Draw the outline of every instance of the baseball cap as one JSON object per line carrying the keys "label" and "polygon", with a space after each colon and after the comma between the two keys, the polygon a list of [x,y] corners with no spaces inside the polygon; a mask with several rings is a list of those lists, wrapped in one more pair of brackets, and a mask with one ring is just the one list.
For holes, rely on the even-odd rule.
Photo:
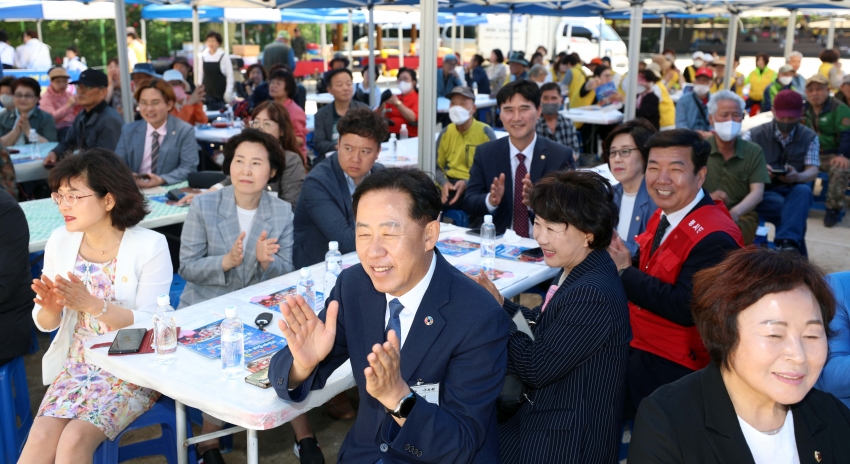
{"label": "baseball cap", "polygon": [[149,75],[156,78],[161,78],[162,76],[156,73],[154,69],[153,64],[149,63],[136,63],[131,74],[144,74]]}
{"label": "baseball cap", "polygon": [[778,74],[786,73],[789,72],[793,72],[794,70],[792,66],[787,64],[782,66],[778,69]]}
{"label": "baseball cap", "polygon": [[106,74],[101,71],[90,68],[85,69],[87,70],[82,71],[78,79],[70,84],[81,84],[87,87],[100,87],[104,88],[108,87],[108,78]]}
{"label": "baseball cap", "polygon": [[709,68],[703,67],[696,70],[695,77],[699,77],[704,76],[709,78],[713,78],[713,71]]}
{"label": "baseball cap", "polygon": [[70,78],[69,74],[67,72],[64,68],[58,66],[53,68],[48,72],[49,79],[52,81],[55,78]]}
{"label": "baseball cap", "polygon": [[601,59],[597,57],[592,59],[589,64],[598,65],[602,65],[604,64]]}
{"label": "baseball cap", "polygon": [[458,59],[456,55],[450,53],[443,56],[443,62],[451,61],[458,62]]}
{"label": "baseball cap", "polygon": [[802,116],[803,106],[803,101],[802,97],[798,92],[789,89],[781,91],[774,96],[773,109],[776,117],[780,118],[791,117],[798,118]]}
{"label": "baseball cap", "polygon": [[699,51],[697,51],[692,54],[692,59],[695,60],[700,59],[704,61],[704,56],[703,52]]}
{"label": "baseball cap", "polygon": [[726,64],[726,57],[717,57],[719,58],[713,60],[712,63],[712,65],[717,66],[725,66]]}
{"label": "baseball cap", "polygon": [[829,86],[829,82],[827,78],[822,75],[818,74],[816,74],[806,80],[806,86],[807,88],[809,84],[813,83],[817,83]]}
{"label": "baseball cap", "polygon": [[714,61],[714,56],[708,53],[704,53],[703,55],[703,59],[705,62],[710,64],[711,63]]}
{"label": "baseball cap", "polygon": [[661,68],[659,64],[655,62],[653,62],[648,65],[647,64],[646,70],[650,71],[660,79],[662,76],[661,72]]}
{"label": "baseball cap", "polygon": [[446,94],[446,98],[450,98],[455,95],[460,95],[470,99],[475,100],[475,96],[473,92],[469,87],[463,86],[455,86],[450,93]]}
{"label": "baseball cap", "polygon": [[279,30],[276,37],[279,39],[290,39],[290,35],[288,31],[286,30],[281,30],[280,32]]}
{"label": "baseball cap", "polygon": [[172,69],[163,72],[162,79],[167,82],[176,81],[182,81],[184,88],[188,91],[189,86],[183,77],[182,72]]}

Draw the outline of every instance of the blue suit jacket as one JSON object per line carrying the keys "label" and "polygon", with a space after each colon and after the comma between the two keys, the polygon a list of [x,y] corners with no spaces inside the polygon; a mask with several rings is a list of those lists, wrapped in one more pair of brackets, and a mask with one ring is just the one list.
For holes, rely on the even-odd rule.
{"label": "blue suit jacket", "polygon": [[[632,218],[628,234],[624,241],[632,256],[635,256],[639,248],[635,240],[636,236],[642,233],[646,230],[648,220],[657,208],[649,195],[644,178],[638,191],[631,217]],[[615,200],[619,208],[622,204],[623,190],[622,184],[618,184],[613,187],[615,195]]]}
{"label": "blue suit jacket", "polygon": [[[369,366],[367,357],[375,344],[384,342],[386,295],[375,290],[369,277],[359,264],[342,272],[329,299],[340,302],[334,348],[301,386],[290,392],[288,388],[289,374],[293,359],[288,347],[276,353],[269,364],[269,380],[282,399],[298,402],[303,401],[311,390],[321,389],[335,369],[349,359],[361,398],[355,424],[346,436],[338,455],[338,463],[374,463],[380,459],[386,464],[409,462],[450,463],[499,463],[499,439],[495,413],[495,402],[504,382],[507,361],[508,317],[492,296],[475,282],[456,269],[435,250],[437,262],[434,273],[401,351],[401,377],[412,386],[419,381],[440,384],[439,407],[419,397],[406,422],[400,429],[381,403],[368,394],[363,370]],[[434,322],[428,326],[423,320],[430,315]],[[326,311],[322,310],[318,318],[325,321]],[[391,427],[397,433],[391,440]]]}
{"label": "blue suit jacket", "polygon": [[[494,178],[499,177],[501,173],[505,173],[505,193],[493,216],[494,224],[498,230],[512,228],[513,208],[513,173],[511,172],[510,145],[509,136],[480,145],[476,149],[465,194],[463,209],[470,215],[479,217],[489,214],[485,201]],[[535,183],[547,172],[575,168],[571,149],[554,141],[538,136],[536,140],[530,171],[531,182]]]}
{"label": "blue suit jacket", "polygon": [[462,85],[460,80],[457,74],[453,72],[448,78],[446,83],[444,81],[443,68],[439,68],[437,76],[437,97],[445,97],[449,93],[456,87]]}
{"label": "blue suit jacket", "polygon": [[829,354],[827,362],[822,371],[820,378],[815,386],[823,391],[833,394],[846,405],[850,408],[850,309],[850,271],[846,271],[828,275],[827,280],[831,286],[838,304],[836,308],[835,316],[829,326],[837,335],[829,339]]}
{"label": "blue suit jacket", "polygon": [[[293,263],[296,269],[323,261],[328,248],[328,241],[338,241],[341,254],[355,251],[354,221],[355,217],[352,205],[352,197],[343,171],[337,159],[338,154],[334,153],[312,168],[304,180],[295,209]],[[376,162],[371,171],[373,173],[385,168]]]}
{"label": "blue suit jacket", "polygon": [[[160,147],[155,175],[159,176],[168,184],[174,184],[187,180],[189,173],[196,172],[199,163],[198,148],[194,133],[194,129],[191,125],[169,114],[166,124],[166,136],[160,140]],[[124,161],[134,173],[138,173],[143,159],[146,140],[147,123],[144,119],[124,125],[115,151]]]}

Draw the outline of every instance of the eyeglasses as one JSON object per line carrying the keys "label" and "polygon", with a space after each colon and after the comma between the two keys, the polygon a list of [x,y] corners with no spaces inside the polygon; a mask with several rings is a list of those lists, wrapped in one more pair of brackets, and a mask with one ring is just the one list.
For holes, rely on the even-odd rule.
{"label": "eyeglasses", "polygon": [[33,94],[23,94],[15,93],[14,96],[14,98],[23,99],[34,99],[37,97]]}
{"label": "eyeglasses", "polygon": [[266,121],[262,122],[257,120],[255,120],[251,122],[251,127],[255,129],[260,129],[268,131],[272,130],[275,126],[277,124],[272,121]]}
{"label": "eyeglasses", "polygon": [[619,155],[620,157],[624,159],[628,158],[633,151],[640,151],[636,148],[622,148],[624,149],[616,150],[610,150],[609,153],[609,159],[614,157],[615,155]]}
{"label": "eyeglasses", "polygon": [[60,205],[60,201],[64,201],[67,206],[72,207],[76,205],[78,199],[83,198],[94,196],[94,194],[80,196],[73,194],[60,194],[55,192],[51,194],[51,199],[57,206]]}

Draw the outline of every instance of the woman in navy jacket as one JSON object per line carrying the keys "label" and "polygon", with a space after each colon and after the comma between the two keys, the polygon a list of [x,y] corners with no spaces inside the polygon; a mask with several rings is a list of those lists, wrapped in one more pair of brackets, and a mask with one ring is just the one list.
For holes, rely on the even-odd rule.
{"label": "woman in navy jacket", "polygon": [[631,337],[626,297],[615,266],[606,250],[611,240],[617,221],[617,210],[612,189],[606,180],[598,174],[584,171],[562,171],[547,174],[531,190],[530,204],[535,214],[533,233],[544,253],[547,266],[563,269],[550,288],[542,306],[530,309],[506,300],[483,272],[478,278],[479,283],[489,290],[512,318],[521,313],[526,320],[533,322],[533,338],[512,325],[508,348],[508,373],[518,377],[529,389],[526,401],[512,418],[500,425],[501,456],[504,463],[616,463],[622,418],[629,344]]}

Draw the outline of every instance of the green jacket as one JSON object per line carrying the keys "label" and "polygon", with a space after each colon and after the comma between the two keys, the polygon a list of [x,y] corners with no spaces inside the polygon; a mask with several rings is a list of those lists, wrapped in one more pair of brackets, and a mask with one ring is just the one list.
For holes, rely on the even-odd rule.
{"label": "green jacket", "polygon": [[820,114],[816,116],[811,105],[807,102],[800,122],[818,133],[820,144],[821,154],[837,154],[850,157],[850,107],[840,102],[831,96],[825,104]]}

